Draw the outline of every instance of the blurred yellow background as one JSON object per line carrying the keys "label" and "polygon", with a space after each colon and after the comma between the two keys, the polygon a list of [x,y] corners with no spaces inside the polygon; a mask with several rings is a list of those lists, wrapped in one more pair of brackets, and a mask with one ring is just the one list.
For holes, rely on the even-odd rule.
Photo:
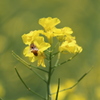
{"label": "blurred yellow background", "polygon": [[[61,98],[59,96],[59,100],[100,100],[100,49],[100,0],[0,0],[0,97],[4,100],[41,100],[37,96],[30,93],[24,86],[19,79],[14,69],[15,65],[17,67],[19,72],[23,79],[27,84],[30,87],[37,92],[44,96],[45,96],[45,91],[46,87],[44,83],[33,73],[22,64],[13,57],[11,53],[12,50],[16,52],[18,55],[24,59],[29,62],[29,60],[28,59],[24,57],[22,53],[25,46],[21,38],[22,35],[36,29],[42,29],[42,27],[38,24],[38,20],[43,17],[55,17],[60,18],[61,22],[57,27],[61,28],[66,26],[71,27],[73,31],[74,31],[73,36],[75,36],[78,44],[83,47],[83,52],[76,57],[70,62],[61,66],[56,70],[52,79],[52,85],[58,84],[57,83],[58,78],[62,79],[61,80],[61,84],[63,85],[68,81],[74,80],[76,82],[80,76],[82,76],[87,70],[93,66],[95,67],[93,69],[76,87],[74,91],[68,93]],[[38,71],[41,75],[45,76],[42,72]],[[63,55],[63,57],[65,60],[67,55]]]}

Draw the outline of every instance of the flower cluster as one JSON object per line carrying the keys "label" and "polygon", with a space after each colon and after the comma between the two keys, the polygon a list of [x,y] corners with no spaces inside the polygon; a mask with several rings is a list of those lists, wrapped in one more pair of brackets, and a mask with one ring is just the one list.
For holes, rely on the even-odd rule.
{"label": "flower cluster", "polygon": [[[68,52],[76,54],[74,53],[79,53],[83,50],[82,49],[81,47],[77,45],[75,38],[75,37],[72,36],[73,31],[72,30],[71,28],[67,27],[61,28],[57,28],[56,25],[60,23],[60,20],[57,18],[53,18],[49,17],[47,18],[42,18],[39,20],[39,24],[45,29],[43,30],[38,30],[32,31],[27,34],[22,35],[23,42],[27,45],[29,45],[24,49],[23,54],[27,57],[29,57],[30,61],[33,62],[37,60],[38,62],[38,66],[40,66],[40,65],[44,67],[45,67],[45,65],[44,60],[46,56],[45,57],[44,51],[48,50],[51,46],[52,48],[52,43],[53,37],[57,37],[56,38],[60,44],[58,48],[58,51],[61,52],[67,51]],[[48,39],[48,42],[45,42],[44,36],[45,37]]]}

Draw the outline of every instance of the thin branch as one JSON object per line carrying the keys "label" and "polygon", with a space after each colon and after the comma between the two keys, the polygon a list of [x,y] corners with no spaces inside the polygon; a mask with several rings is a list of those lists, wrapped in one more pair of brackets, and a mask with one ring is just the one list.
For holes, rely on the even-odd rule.
{"label": "thin branch", "polygon": [[54,66],[57,66],[60,59],[60,51],[58,54],[57,60]]}
{"label": "thin branch", "polygon": [[60,52],[57,52],[53,54],[52,57],[53,58]]}
{"label": "thin branch", "polygon": [[[51,94],[50,84],[51,80],[51,72],[52,68],[51,70],[52,66],[52,57],[51,59],[52,52],[50,52],[49,57],[49,67],[48,72],[50,73],[48,73],[47,86],[47,100],[52,100],[52,98],[50,94]],[[50,49],[51,51],[51,48]]]}
{"label": "thin branch", "polygon": [[[61,92],[74,88],[85,76],[91,71],[93,67],[86,72],[86,73],[81,76],[75,84],[70,87],[59,91],[60,92]],[[50,95],[56,94],[56,93],[57,92],[53,93]]]}
{"label": "thin branch", "polygon": [[47,73],[49,72],[45,70],[35,66],[32,66],[32,65],[28,63],[20,57],[13,51],[12,50],[12,55],[19,61],[24,64],[24,65],[30,69],[32,69],[32,67],[42,71]]}
{"label": "thin branch", "polygon": [[47,100],[45,98],[38,94],[34,91],[29,88],[23,80],[20,75],[17,69],[16,68],[15,66],[15,70],[19,78],[24,85],[27,89],[27,90],[36,95],[45,100]]}
{"label": "thin branch", "polygon": [[76,53],[76,54],[65,61],[59,64],[54,65],[53,69],[54,67],[54,69],[59,66],[70,61],[75,57],[76,57],[78,53]]}
{"label": "thin branch", "polygon": [[33,72],[41,79],[46,83],[48,82],[42,77],[42,76],[32,69],[33,68],[29,66],[32,66],[30,65],[21,58],[16,54],[13,52],[12,51],[13,56],[18,60],[23,63],[23,64]]}
{"label": "thin branch", "polygon": [[[56,62],[54,66],[57,66],[60,59],[60,53],[59,51],[58,56]],[[55,69],[56,68],[52,67],[52,73],[50,74],[54,74],[53,73]]]}
{"label": "thin branch", "polygon": [[56,99],[54,100],[58,100],[58,96],[60,87],[60,77],[58,80],[58,86],[56,95]]}

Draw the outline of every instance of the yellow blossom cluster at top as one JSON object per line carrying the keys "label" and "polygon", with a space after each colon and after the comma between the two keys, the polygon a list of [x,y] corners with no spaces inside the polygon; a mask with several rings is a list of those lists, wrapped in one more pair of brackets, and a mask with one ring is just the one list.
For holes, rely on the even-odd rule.
{"label": "yellow blossom cluster at top", "polygon": [[[73,32],[71,28],[67,27],[61,28],[57,28],[56,25],[60,23],[60,20],[57,18],[53,18],[49,17],[47,18],[43,18],[39,19],[39,24],[45,29],[43,30],[38,30],[32,31],[27,34],[22,35],[23,42],[28,46],[24,49],[23,54],[27,57],[29,57],[30,61],[33,62],[37,60],[38,62],[38,66],[40,66],[40,65],[44,67],[45,67],[45,63],[44,62],[45,56],[44,51],[45,51],[49,48],[50,48],[52,44],[51,41],[54,38],[52,37],[56,37],[57,39],[60,43],[59,48],[58,46],[58,51],[61,52],[67,51],[68,52],[76,54],[74,53],[79,53],[83,50],[82,49],[81,47],[77,45],[77,44],[75,39],[76,38],[71,35]],[[43,36],[47,37],[48,41],[49,42],[45,42],[44,38]]]}

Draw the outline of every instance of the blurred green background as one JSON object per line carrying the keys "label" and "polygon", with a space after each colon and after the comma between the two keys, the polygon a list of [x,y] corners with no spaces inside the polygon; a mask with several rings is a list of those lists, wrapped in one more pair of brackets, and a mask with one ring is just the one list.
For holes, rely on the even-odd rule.
{"label": "blurred green background", "polygon": [[[79,77],[83,75],[87,70],[93,66],[94,66],[93,70],[80,82],[73,92],[70,93],[60,100],[100,100],[100,46],[100,0],[0,0],[0,97],[4,100],[42,100],[28,91],[27,90],[21,82],[15,72],[14,67],[15,66],[17,67],[20,74],[24,80],[28,85],[30,87],[37,92],[44,96],[45,96],[45,89],[46,87],[44,83],[33,73],[25,67],[18,61],[12,56],[11,52],[12,50],[14,51],[20,56],[24,59],[29,62],[27,58],[24,57],[22,53],[25,46],[21,38],[22,35],[36,29],[42,29],[42,27],[38,24],[38,20],[43,17],[55,17],[59,18],[62,22],[57,26],[60,28],[67,26],[72,28],[78,44],[83,47],[83,52],[73,59],[72,61],[65,64],[57,69],[53,75],[54,75],[52,79],[52,84],[56,84],[58,78],[61,78],[61,84],[62,84],[67,80],[72,80],[77,81]],[[80,96],[84,98],[78,99],[74,99]],[[45,75],[39,71],[39,73],[45,77]],[[66,60],[66,55],[62,57]]]}

